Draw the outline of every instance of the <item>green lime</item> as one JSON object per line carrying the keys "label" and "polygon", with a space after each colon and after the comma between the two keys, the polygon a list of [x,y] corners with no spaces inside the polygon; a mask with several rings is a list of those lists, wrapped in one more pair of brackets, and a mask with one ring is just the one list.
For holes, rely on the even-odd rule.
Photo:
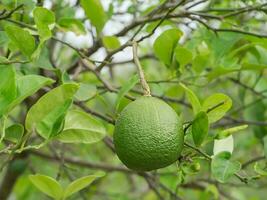
{"label": "green lime", "polygon": [[181,120],[173,109],[163,101],[153,97],[144,96],[130,103],[121,113],[115,125],[114,138],[115,149],[118,156],[123,163],[129,168],[138,171],[149,171],[165,167],[175,162],[178,158],[183,148],[183,130]]}

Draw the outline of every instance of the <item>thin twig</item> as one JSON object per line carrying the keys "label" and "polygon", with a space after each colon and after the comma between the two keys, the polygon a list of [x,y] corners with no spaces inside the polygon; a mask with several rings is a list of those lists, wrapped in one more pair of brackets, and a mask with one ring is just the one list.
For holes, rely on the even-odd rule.
{"label": "thin twig", "polygon": [[254,158],[253,158],[250,160],[249,160],[242,164],[242,169],[244,169],[248,167],[250,165],[261,160],[265,159],[267,157],[263,156],[259,156]]}
{"label": "thin twig", "polygon": [[[200,149],[186,142],[184,142],[184,144],[185,146],[190,148],[194,150],[205,157],[207,159],[210,161],[212,160],[211,156],[210,156],[206,153]],[[242,182],[246,183],[247,185],[248,181],[247,178],[243,177],[237,173],[233,174]]]}
{"label": "thin twig", "polygon": [[75,102],[74,104],[81,108],[82,109],[86,112],[95,116],[103,120],[109,122],[107,123],[115,124],[115,120],[102,114],[102,113],[97,112],[91,109],[82,102]]}
{"label": "thin twig", "polygon": [[166,16],[163,16],[157,24],[150,33],[140,38],[137,42],[141,42],[146,39],[152,36],[160,25],[164,22],[167,18],[174,10],[185,2],[185,0],[181,0],[180,2],[171,8],[169,8],[169,9],[165,15]]}
{"label": "thin twig", "polygon": [[[4,16],[0,16],[0,20],[2,20],[10,18],[12,15],[14,13],[20,9],[25,5],[22,4],[18,6],[9,12],[5,15],[2,14],[4,13],[0,13]],[[5,13],[6,13],[5,9],[4,12]]]}
{"label": "thin twig", "polygon": [[[86,167],[92,169],[97,169],[110,172],[116,172],[132,173],[136,173],[124,167],[118,166],[107,165],[106,163],[98,163],[82,160],[77,158],[69,157],[65,157],[64,160],[67,163],[78,166],[82,167]],[[60,157],[56,156],[53,156],[43,152],[34,150],[31,150],[30,153],[34,156],[38,156],[38,157],[53,161],[59,162],[61,161]]]}

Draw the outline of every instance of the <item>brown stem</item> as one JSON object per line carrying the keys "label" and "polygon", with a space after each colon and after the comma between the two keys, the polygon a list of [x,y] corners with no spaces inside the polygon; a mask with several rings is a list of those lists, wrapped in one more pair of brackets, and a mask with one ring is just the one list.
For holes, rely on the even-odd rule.
{"label": "brown stem", "polygon": [[133,58],[135,63],[137,67],[138,73],[140,78],[140,82],[143,89],[144,95],[145,96],[151,96],[149,85],[148,85],[144,75],[144,73],[141,66],[140,62],[138,58],[137,51],[137,42],[135,41],[134,40],[132,44],[133,50]]}

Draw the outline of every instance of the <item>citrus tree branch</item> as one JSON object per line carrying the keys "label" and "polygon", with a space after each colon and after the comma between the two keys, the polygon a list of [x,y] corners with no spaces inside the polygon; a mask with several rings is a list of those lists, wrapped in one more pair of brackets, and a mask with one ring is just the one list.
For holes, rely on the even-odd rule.
{"label": "citrus tree branch", "polygon": [[[184,142],[184,144],[185,146],[190,148],[197,152],[198,153],[203,156],[210,161],[212,160],[211,156],[210,156],[206,153],[200,149],[186,142]],[[246,183],[247,185],[248,181],[247,178],[243,177],[237,173],[233,174],[242,182]]]}
{"label": "citrus tree branch", "polygon": [[0,20],[4,20],[10,18],[14,13],[22,8],[23,8],[24,5],[22,4],[18,6],[12,10],[6,13],[6,10],[2,10],[4,11],[0,14]]}
{"label": "citrus tree branch", "polygon": [[[64,161],[67,163],[82,167],[84,167],[92,169],[97,169],[109,172],[117,172],[130,173],[136,173],[124,167],[107,165],[106,163],[98,163],[82,160],[81,160],[77,158],[64,157]],[[39,157],[45,159],[53,161],[60,162],[60,157],[52,156],[46,153],[42,153],[44,152],[33,150],[35,151],[30,151],[31,155]]]}

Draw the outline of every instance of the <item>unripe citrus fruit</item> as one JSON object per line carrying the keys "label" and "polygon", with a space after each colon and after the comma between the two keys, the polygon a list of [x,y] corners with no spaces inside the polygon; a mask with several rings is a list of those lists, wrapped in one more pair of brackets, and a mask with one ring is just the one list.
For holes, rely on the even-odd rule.
{"label": "unripe citrus fruit", "polygon": [[138,171],[148,171],[165,167],[175,162],[178,158],[183,148],[183,130],[180,118],[178,116],[174,110],[167,104],[163,101],[153,97],[144,96],[127,105],[120,115],[115,125],[114,138],[115,149],[118,156],[123,163],[129,168]]}

